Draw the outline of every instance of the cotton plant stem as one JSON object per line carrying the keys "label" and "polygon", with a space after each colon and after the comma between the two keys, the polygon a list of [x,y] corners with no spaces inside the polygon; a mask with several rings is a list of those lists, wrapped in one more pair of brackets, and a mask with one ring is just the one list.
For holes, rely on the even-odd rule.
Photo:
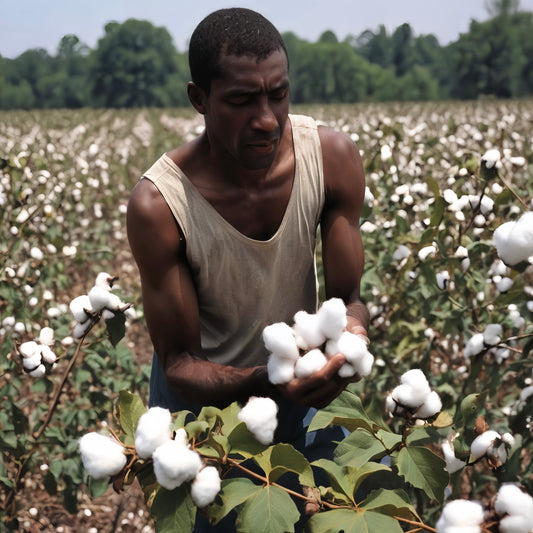
{"label": "cotton plant stem", "polygon": [[417,528],[411,531],[417,531],[421,529],[432,532],[432,533],[436,533],[436,529],[433,528],[421,522],[412,521],[401,517],[393,516],[391,517],[400,522],[408,524],[416,527]]}
{"label": "cotton plant stem", "polygon": [[70,360],[66,370],[59,384],[56,388],[54,395],[51,401],[49,409],[41,427],[37,431],[33,433],[33,438],[37,440],[42,434],[50,422],[54,412],[59,402],[59,398],[71,371],[81,351],[81,347],[86,336],[92,329],[93,324],[80,339],[75,352]]}
{"label": "cotton plant stem", "polygon": [[521,197],[516,192],[511,186],[511,184],[507,182],[505,178],[499,175],[499,178],[505,186],[515,197],[521,204],[527,212],[529,209],[527,205]]}

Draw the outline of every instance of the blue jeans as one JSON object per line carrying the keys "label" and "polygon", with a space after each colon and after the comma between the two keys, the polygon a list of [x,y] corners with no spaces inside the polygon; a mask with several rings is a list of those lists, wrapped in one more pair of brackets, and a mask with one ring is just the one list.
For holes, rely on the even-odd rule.
{"label": "blue jeans", "polygon": [[[322,458],[331,459],[337,442],[345,438],[348,433],[343,427],[334,426],[311,432],[306,431],[317,410],[313,408],[305,407],[282,399],[277,401],[278,405],[278,425],[275,435],[275,443],[283,442],[290,444],[304,455],[309,462]],[[154,354],[152,365],[150,383],[149,407],[158,406],[167,408],[172,412],[188,410],[198,415],[203,406],[182,400],[173,393],[166,380],[162,367],[156,354]],[[197,513],[197,518],[194,533],[235,533],[235,516],[231,513],[216,526],[210,525],[206,516]],[[322,470],[316,470],[315,475],[316,484],[327,485],[327,480]]]}

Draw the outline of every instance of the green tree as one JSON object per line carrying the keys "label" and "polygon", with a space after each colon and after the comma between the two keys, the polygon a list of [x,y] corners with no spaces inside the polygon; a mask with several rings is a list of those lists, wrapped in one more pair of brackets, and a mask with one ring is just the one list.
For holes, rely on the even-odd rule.
{"label": "green tree", "polygon": [[[113,22],[106,25],[104,38],[100,39],[93,55],[93,64],[91,75],[94,83],[92,91],[96,105],[112,107],[168,106],[176,104],[179,100],[175,95],[181,87],[169,87],[170,82],[177,83],[176,75],[180,75],[180,62],[170,35],[165,28],[154,26],[147,21],[130,19],[122,24]],[[181,90],[185,93],[185,82]]]}

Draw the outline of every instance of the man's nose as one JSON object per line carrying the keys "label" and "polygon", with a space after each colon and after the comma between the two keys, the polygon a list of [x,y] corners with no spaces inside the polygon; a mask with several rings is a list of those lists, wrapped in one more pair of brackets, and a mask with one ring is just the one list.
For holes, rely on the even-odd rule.
{"label": "man's nose", "polygon": [[251,126],[255,129],[265,131],[270,131],[274,130],[277,126],[277,121],[276,116],[270,104],[269,98],[266,96],[262,96],[258,101],[256,112]]}

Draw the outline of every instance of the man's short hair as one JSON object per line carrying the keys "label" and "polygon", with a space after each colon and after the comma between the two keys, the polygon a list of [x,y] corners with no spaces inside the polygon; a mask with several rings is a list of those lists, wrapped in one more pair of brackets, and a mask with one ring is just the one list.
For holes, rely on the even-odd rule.
{"label": "man's short hair", "polygon": [[211,81],[222,76],[219,61],[222,53],[230,55],[255,57],[259,61],[265,59],[272,53],[279,50],[283,50],[288,59],[287,51],[282,37],[272,23],[259,13],[245,8],[229,8],[218,10],[205,17],[198,25],[192,34],[189,45],[189,66],[193,82],[209,94]]}

